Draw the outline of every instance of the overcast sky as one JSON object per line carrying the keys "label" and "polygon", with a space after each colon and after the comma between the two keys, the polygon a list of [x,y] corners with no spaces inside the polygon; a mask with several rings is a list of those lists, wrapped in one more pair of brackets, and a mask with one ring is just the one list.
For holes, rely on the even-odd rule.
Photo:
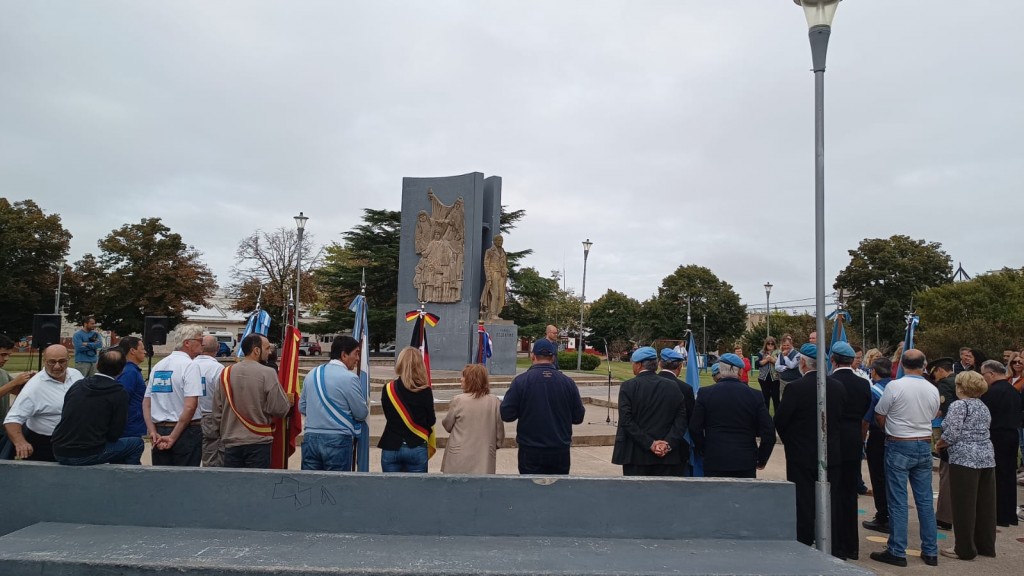
{"label": "overcast sky", "polygon": [[[643,301],[681,264],[702,264],[733,285],[745,303],[763,304],[765,281],[773,282],[772,302],[814,296],[813,85],[805,19],[791,0],[539,1],[328,2],[186,1],[113,2],[0,0],[0,194],[12,200],[32,198],[73,232],[71,260],[96,250],[97,240],[124,223],[157,216],[199,250],[225,286],[238,242],[257,228],[292,227],[300,209],[310,216],[307,228],[324,244],[359,222],[363,207],[399,209],[402,177],[482,173],[503,177],[503,204],[528,213],[505,246],[536,251],[526,263],[544,272],[565,269],[568,286],[580,291],[583,239],[593,241],[586,280],[588,301],[613,287]],[[829,286],[860,240],[899,233],[938,242],[971,273],[1024,264],[1021,218],[1024,175],[1024,34],[1024,2],[850,0],[842,3],[834,23],[826,85],[827,275]]]}

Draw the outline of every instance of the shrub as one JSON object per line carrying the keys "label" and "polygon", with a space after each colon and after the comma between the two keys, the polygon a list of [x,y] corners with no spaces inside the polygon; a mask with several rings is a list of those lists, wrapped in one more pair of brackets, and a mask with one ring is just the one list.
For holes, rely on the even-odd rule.
{"label": "shrub", "polygon": [[[575,369],[577,362],[577,352],[562,351],[558,353],[558,359],[559,367],[563,370]],[[601,357],[586,353],[582,355],[581,370],[592,371],[598,368],[601,362]]]}

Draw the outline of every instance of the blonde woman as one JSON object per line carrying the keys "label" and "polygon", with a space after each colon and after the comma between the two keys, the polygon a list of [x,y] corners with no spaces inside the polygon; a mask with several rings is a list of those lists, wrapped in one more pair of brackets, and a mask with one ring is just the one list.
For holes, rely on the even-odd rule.
{"label": "blonde woman", "polygon": [[482,364],[466,365],[462,372],[461,383],[463,392],[452,399],[441,425],[450,433],[446,446],[441,467],[442,473],[479,474],[494,474],[496,470],[496,451],[504,439],[504,426],[500,416],[500,400],[489,392],[489,380],[487,370]]}
{"label": "blonde woman", "polygon": [[414,347],[406,347],[399,353],[396,363],[397,378],[388,383],[382,391],[381,402],[386,421],[386,425],[377,446],[382,449],[381,466],[383,472],[410,472],[427,473],[428,461],[434,452],[436,444],[433,429],[436,419],[432,392],[421,352]]}
{"label": "blonde woman", "polygon": [[862,365],[868,373],[869,377],[872,375],[872,367],[875,360],[884,356],[878,348],[873,348],[866,351],[862,360]]}

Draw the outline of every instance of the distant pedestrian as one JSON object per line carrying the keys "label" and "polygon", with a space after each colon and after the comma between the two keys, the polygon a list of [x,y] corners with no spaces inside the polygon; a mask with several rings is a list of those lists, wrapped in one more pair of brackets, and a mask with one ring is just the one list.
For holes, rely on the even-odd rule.
{"label": "distant pedestrian", "polygon": [[93,316],[86,316],[83,320],[82,328],[74,333],[72,340],[74,348],[75,369],[82,373],[83,377],[91,376],[96,371],[97,353],[103,346],[103,340],[101,334],[95,330],[97,322]]}
{"label": "distant pedestrian", "polygon": [[555,346],[547,338],[535,341],[531,358],[532,364],[528,370],[514,378],[501,404],[500,412],[503,422],[517,421],[518,467],[520,474],[542,474],[567,475],[570,470],[570,450],[572,438],[572,425],[583,423],[585,411],[576,383],[558,370],[553,363],[556,352]]}
{"label": "distant pedestrian", "polygon": [[990,360],[981,364],[981,374],[988,385],[988,390],[979,398],[988,408],[991,415],[990,438],[994,449],[995,465],[997,524],[1003,527],[1018,526],[1016,478],[1017,455],[1019,450],[1019,437],[1017,431],[1021,423],[1021,395],[1008,382],[1005,367],[998,361]]}
{"label": "distant pedestrian", "polygon": [[428,461],[435,449],[433,428],[436,422],[433,396],[422,355],[418,348],[406,347],[398,355],[395,369],[398,377],[387,384],[382,391],[381,398],[386,424],[377,446],[382,449],[381,464],[382,472],[405,472],[428,473]]}
{"label": "distant pedestrian", "polygon": [[547,325],[545,331],[545,338],[553,345],[555,352],[552,358],[552,362],[551,362],[555,369],[559,369],[558,356],[558,352],[560,348],[559,341],[559,331],[556,325]]}
{"label": "distant pedestrian", "polygon": [[[764,341],[758,362],[758,380],[766,407],[777,412],[781,397],[780,382],[779,376],[776,366],[780,354],[776,349],[777,343],[774,337],[769,336]],[[774,408],[771,407],[774,402]]]}
{"label": "distant pedestrian", "polygon": [[738,357],[742,359],[744,366],[741,370],[738,379],[745,384],[749,384],[749,374],[752,369],[752,367],[750,359],[744,356],[742,344],[743,343],[737,342],[734,347],[733,353]]}
{"label": "distant pedestrian", "polygon": [[789,334],[784,334],[781,338],[780,347],[780,351],[775,367],[780,379],[780,395],[784,397],[786,387],[789,383],[799,379],[802,375],[799,368],[799,354],[793,345],[793,337]]}
{"label": "distant pedestrian", "polygon": [[500,414],[500,400],[490,393],[489,380],[486,368],[478,363],[464,366],[461,378],[462,393],[452,398],[442,424],[449,434],[442,461],[441,472],[456,474],[494,474],[496,470],[496,454],[505,438],[504,427]]}

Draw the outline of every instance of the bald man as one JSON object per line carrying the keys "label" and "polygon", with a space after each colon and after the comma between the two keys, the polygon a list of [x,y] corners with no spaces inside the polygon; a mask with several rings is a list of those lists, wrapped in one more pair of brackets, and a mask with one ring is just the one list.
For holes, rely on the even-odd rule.
{"label": "bald man", "polygon": [[83,378],[82,372],[68,367],[69,355],[67,348],[59,343],[45,348],[43,355],[44,371],[38,373],[27,382],[4,419],[4,426],[7,434],[14,445],[17,459],[56,462],[51,445],[51,436],[61,417],[65,395],[72,385]]}
{"label": "bald man", "polygon": [[545,338],[551,342],[554,346],[555,352],[552,363],[555,369],[559,369],[557,353],[559,349],[558,328],[554,325],[546,325]]}

